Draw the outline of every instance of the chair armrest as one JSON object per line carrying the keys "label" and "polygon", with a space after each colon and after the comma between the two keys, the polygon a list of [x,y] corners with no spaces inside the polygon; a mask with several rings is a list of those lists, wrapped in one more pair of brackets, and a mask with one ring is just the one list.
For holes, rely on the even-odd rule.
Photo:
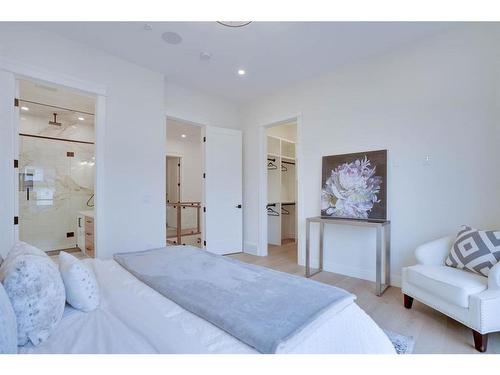
{"label": "chair armrest", "polygon": [[443,265],[449,253],[451,247],[455,238],[456,237],[451,236],[447,236],[427,243],[422,245],[418,246],[415,251],[415,256],[419,264],[426,265],[432,265],[439,266]]}
{"label": "chair armrest", "polygon": [[494,265],[490,270],[488,276],[488,289],[495,290],[500,290],[500,262]]}
{"label": "chair armrest", "polygon": [[471,328],[481,333],[495,332],[500,331],[500,316],[498,313],[500,310],[500,289],[493,289],[489,288],[480,293],[469,296],[469,307]]}

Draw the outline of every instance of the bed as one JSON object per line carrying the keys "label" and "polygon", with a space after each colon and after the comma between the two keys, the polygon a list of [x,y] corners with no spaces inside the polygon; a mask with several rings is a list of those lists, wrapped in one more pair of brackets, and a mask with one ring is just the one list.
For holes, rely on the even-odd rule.
{"label": "bed", "polygon": [[[85,263],[94,270],[101,289],[101,300],[99,308],[91,312],[85,313],[66,306],[63,318],[49,338],[40,345],[35,347],[30,344],[19,348],[19,353],[89,353],[122,354],[143,353],[258,354],[256,350],[203,319],[189,312],[140,281],[113,260],[85,259]],[[394,354],[395,350],[387,336],[369,316],[356,303],[347,303],[334,311],[327,309],[303,330],[278,348],[277,354],[294,353],[367,353],[374,354],[381,353]]]}

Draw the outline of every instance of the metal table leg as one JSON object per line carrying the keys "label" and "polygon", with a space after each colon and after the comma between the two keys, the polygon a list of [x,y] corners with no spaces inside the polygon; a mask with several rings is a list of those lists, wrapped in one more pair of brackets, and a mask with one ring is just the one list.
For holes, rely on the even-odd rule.
{"label": "metal table leg", "polygon": [[309,278],[310,276],[310,220],[306,220],[306,252],[305,267],[306,277]]}
{"label": "metal table leg", "polygon": [[376,231],[376,293],[379,297],[382,293],[381,273],[382,261],[382,230],[381,226],[377,226]]}
{"label": "metal table leg", "polygon": [[[390,228],[388,223],[387,225],[383,226],[382,225],[377,227],[377,234],[376,263],[376,295],[381,296],[384,292],[390,285]],[[382,248],[383,246],[385,258],[384,261],[385,265],[384,274],[384,285],[382,282]],[[384,243],[382,246],[382,229],[384,229],[384,234],[383,239]]]}
{"label": "metal table leg", "polygon": [[320,252],[319,257],[320,267],[318,271],[311,273],[310,246],[310,227],[311,221],[306,219],[306,264],[305,277],[309,278],[317,274],[322,271],[323,263],[323,241],[324,227],[324,223],[320,223]]}
{"label": "metal table leg", "polygon": [[389,223],[385,225],[385,243],[386,261],[385,259],[386,264],[386,268],[385,283],[387,287],[390,286],[390,281],[391,267],[390,263],[391,243],[391,228],[390,223]]}
{"label": "metal table leg", "polygon": [[324,229],[325,225],[324,222],[321,222],[320,225],[320,234],[319,253],[319,268],[317,273],[322,271],[323,269],[324,246]]}

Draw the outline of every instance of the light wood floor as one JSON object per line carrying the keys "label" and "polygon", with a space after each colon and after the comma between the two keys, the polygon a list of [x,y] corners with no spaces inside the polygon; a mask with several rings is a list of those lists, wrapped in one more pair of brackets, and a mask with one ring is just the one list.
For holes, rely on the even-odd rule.
{"label": "light wood floor", "polygon": [[[450,318],[414,300],[412,309],[408,310],[403,307],[401,290],[392,286],[379,298],[374,293],[374,283],[363,280],[328,272],[323,272],[314,276],[314,280],[337,286],[349,291],[357,296],[357,304],[383,328],[405,335],[415,337],[414,353],[469,353],[480,354],[474,349],[471,330]],[[259,257],[243,253],[231,255],[235,259],[246,262],[293,274],[304,275],[304,267],[297,265],[297,255],[296,246],[294,243],[281,246],[270,246],[268,257]],[[490,334],[487,353],[500,353],[500,333]]]}

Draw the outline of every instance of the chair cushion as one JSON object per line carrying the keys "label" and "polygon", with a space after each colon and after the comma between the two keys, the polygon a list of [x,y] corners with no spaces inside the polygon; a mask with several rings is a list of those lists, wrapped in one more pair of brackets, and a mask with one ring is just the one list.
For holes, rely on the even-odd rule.
{"label": "chair cushion", "polygon": [[469,296],[475,294],[479,293],[487,289],[487,278],[483,276],[470,272],[449,267],[441,266],[415,265],[416,266],[407,267],[406,272],[408,282],[435,295],[448,302],[465,308],[469,308]]}
{"label": "chair cushion", "polygon": [[449,255],[445,262],[447,266],[468,270],[482,275],[487,277],[491,268],[500,260],[500,231],[485,231],[477,230],[468,226],[462,226],[458,233],[454,244],[450,251]]}

